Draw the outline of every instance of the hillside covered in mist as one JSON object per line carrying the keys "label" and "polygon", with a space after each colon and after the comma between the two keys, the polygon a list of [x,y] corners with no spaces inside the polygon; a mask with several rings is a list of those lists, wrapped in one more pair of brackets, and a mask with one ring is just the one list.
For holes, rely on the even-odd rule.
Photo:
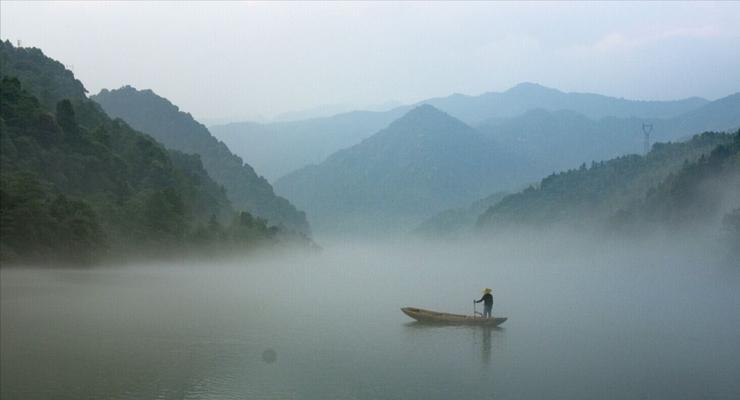
{"label": "hillside covered in mist", "polygon": [[[164,250],[225,241],[234,245],[274,240],[293,231],[300,237],[310,234],[309,221],[324,234],[414,232],[434,236],[455,235],[475,225],[484,230],[497,230],[507,226],[594,225],[635,229],[635,220],[645,220],[645,211],[657,216],[656,205],[671,196],[653,197],[657,193],[672,193],[668,181],[688,164],[703,165],[702,156],[716,160],[713,150],[732,141],[731,135],[716,133],[685,139],[702,130],[733,131],[740,126],[740,97],[738,93],[713,101],[697,98],[672,101],[634,101],[593,94],[567,93],[534,84],[520,84],[507,91],[476,96],[454,95],[381,112],[358,111],[322,118],[266,124],[236,124],[212,128],[224,143],[188,114],[150,90],[139,91],[131,87],[102,91],[88,100],[84,86],[64,66],[35,49],[16,48],[6,41],[2,46],[3,104],[2,116],[3,150],[3,257],[10,259],[42,259],[44,254],[68,253],[67,258],[94,259],[97,255],[122,254],[133,249]],[[299,167],[276,180],[273,186],[250,166],[265,161],[278,170]],[[643,146],[642,124],[652,124],[651,140],[660,141],[646,157],[638,156]],[[723,205],[720,217],[732,221],[734,207]],[[243,135],[242,128],[248,125],[261,132],[257,136]]]}
{"label": "hillside covered in mist", "polygon": [[269,224],[280,226],[306,234],[311,233],[304,213],[298,210],[284,198],[275,195],[269,182],[257,174],[253,168],[239,157],[233,154],[225,144],[212,136],[206,127],[194,120],[190,114],[180,111],[178,107],[150,90],[140,90],[127,86],[114,90],[104,90],[90,98],[101,105],[105,112],[113,117],[122,119],[135,129],[148,134],[168,148],[186,153],[199,155],[205,169],[212,178],[226,189],[226,194],[235,208],[248,211],[255,216],[266,219]]}
{"label": "hillside covered in mist", "polygon": [[[211,131],[239,155],[251,161],[258,171],[264,171],[265,176],[272,181],[288,173],[310,164],[319,164],[334,152],[354,145],[383,128],[416,106],[427,103],[476,128],[499,119],[517,118],[532,110],[539,109],[552,112],[563,110],[569,110],[591,120],[612,117],[622,119],[636,118],[647,119],[673,118],[706,105],[708,101],[697,97],[675,101],[637,101],[585,93],[568,93],[531,83],[523,83],[503,92],[489,92],[474,96],[458,94],[424,100],[414,105],[400,106],[384,112],[356,111],[338,114],[334,116],[297,121],[270,123],[243,122],[211,127]],[[640,122],[620,133],[635,135],[634,142],[641,143]],[[602,159],[599,153],[590,156],[587,152],[579,162]],[[704,130],[721,128],[706,126],[686,133],[691,134]],[[572,132],[577,137],[588,132]],[[633,151],[640,150],[638,145]]]}
{"label": "hillside covered in mist", "polygon": [[412,232],[416,236],[435,239],[444,238],[458,238],[470,233],[472,227],[474,226],[481,214],[499,202],[510,193],[505,192],[497,192],[477,201],[467,207],[452,208],[444,210],[421,222]]}
{"label": "hillside covered in mist", "polygon": [[510,229],[525,228],[568,227],[577,229],[618,231],[628,233],[664,231],[674,234],[711,231],[717,236],[723,230],[736,241],[740,236],[740,227],[737,223],[737,215],[740,210],[740,130],[733,134],[708,132],[698,135],[685,142],[655,144],[647,156],[630,155],[600,162],[548,176],[538,184],[518,193],[507,196],[484,212],[477,221],[478,228],[488,231],[505,232]]}
{"label": "hillside covered in mist", "polygon": [[226,144],[238,155],[250,161],[256,169],[272,182],[289,173],[311,164],[317,164],[323,161],[330,155],[338,150],[353,146],[374,133],[388,126],[391,122],[405,114],[411,108],[404,106],[386,112],[358,111],[343,113],[333,116],[304,120],[268,123],[240,122],[208,127],[212,133]]}
{"label": "hillside covered in mist", "polygon": [[[650,137],[652,142],[661,142],[681,140],[703,131],[731,131],[740,127],[740,92],[708,103],[695,109],[671,118],[649,117],[623,117],[611,116],[593,119],[582,113],[566,109],[551,111],[540,108],[530,110],[520,116],[509,118],[490,118],[478,126],[479,131],[511,153],[530,157],[537,160],[544,173],[573,168],[584,162],[588,163],[594,160],[605,160],[623,155],[642,152],[644,141],[642,129],[644,123],[652,126]],[[644,115],[644,111],[635,115]]]}
{"label": "hillside covered in mist", "polygon": [[466,204],[489,193],[508,188],[525,178],[521,174],[526,162],[498,151],[494,144],[486,140],[478,132],[461,121],[429,105],[423,105],[414,109],[382,130],[359,144],[336,153],[319,165],[310,166],[283,177],[275,183],[276,190],[306,210],[313,225],[320,225],[321,229],[360,232],[366,229],[379,231],[399,229],[444,209],[460,204]]}
{"label": "hillside covered in mist", "polygon": [[168,254],[201,248],[240,249],[277,241],[280,234],[278,229],[242,210],[234,210],[222,187],[211,179],[197,156],[166,149],[152,138],[131,128],[123,121],[110,118],[97,104],[86,97],[83,85],[60,63],[47,57],[36,48],[16,48],[8,42],[0,42],[0,67],[2,82],[0,88],[0,140],[1,150],[0,198],[2,222],[0,233],[0,260],[3,264],[30,263],[43,264],[88,263],[114,257]]}
{"label": "hillside covered in mist", "polygon": [[[476,129],[429,104],[417,107],[359,144],[336,152],[321,163],[305,167],[276,181],[276,190],[306,210],[315,226],[333,231],[376,232],[409,224],[416,225],[442,211],[437,222],[430,221],[422,230],[457,225],[451,222],[453,214],[467,220],[471,215],[465,210],[474,200],[484,198],[497,191],[515,191],[554,172],[575,168],[581,164],[641,153],[644,145],[643,124],[652,124],[651,140],[682,140],[706,127],[729,131],[740,127],[740,95],[736,94],[711,102],[643,102],[611,101],[606,103],[618,115],[626,113],[667,115],[671,104],[676,112],[683,111],[689,104],[700,103],[697,108],[668,119],[627,118],[612,116],[594,120],[576,111],[535,109],[516,117],[490,118]],[[534,85],[521,85],[510,91],[521,97],[523,93],[561,93]],[[589,108],[570,99],[583,96],[561,94],[556,97],[583,110]],[[456,125],[447,124],[448,119],[457,121]]]}

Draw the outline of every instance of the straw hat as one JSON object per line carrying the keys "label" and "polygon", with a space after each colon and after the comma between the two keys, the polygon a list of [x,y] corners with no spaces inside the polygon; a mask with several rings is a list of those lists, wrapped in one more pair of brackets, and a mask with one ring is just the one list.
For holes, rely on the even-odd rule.
{"label": "straw hat", "polygon": [[485,293],[491,293],[492,291],[492,289],[488,288],[486,288],[482,291]]}

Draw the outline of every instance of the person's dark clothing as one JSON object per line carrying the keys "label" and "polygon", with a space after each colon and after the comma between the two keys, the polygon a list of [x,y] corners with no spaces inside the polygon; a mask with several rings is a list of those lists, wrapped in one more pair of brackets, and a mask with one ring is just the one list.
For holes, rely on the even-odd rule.
{"label": "person's dark clothing", "polygon": [[492,307],[493,303],[493,298],[491,294],[489,293],[487,293],[483,295],[481,299],[477,300],[476,303],[484,302],[485,307]]}
{"label": "person's dark clothing", "polygon": [[484,309],[483,316],[486,317],[490,318],[491,316],[492,307],[493,303],[493,298],[491,294],[487,293],[482,296],[482,298],[474,302],[477,303],[483,302],[484,304]]}

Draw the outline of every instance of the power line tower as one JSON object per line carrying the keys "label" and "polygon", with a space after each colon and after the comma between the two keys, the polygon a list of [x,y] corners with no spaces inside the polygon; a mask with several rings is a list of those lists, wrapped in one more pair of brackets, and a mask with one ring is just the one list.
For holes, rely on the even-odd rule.
{"label": "power line tower", "polygon": [[652,132],[653,128],[653,124],[649,124],[643,123],[642,126],[642,130],[644,134],[644,154],[646,155],[649,153],[650,149],[650,133]]}

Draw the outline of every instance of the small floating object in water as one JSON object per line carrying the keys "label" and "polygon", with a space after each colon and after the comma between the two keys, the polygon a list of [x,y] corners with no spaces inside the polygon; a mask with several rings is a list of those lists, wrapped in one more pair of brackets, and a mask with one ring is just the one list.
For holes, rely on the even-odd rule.
{"label": "small floating object in water", "polygon": [[400,310],[408,316],[422,323],[437,324],[460,325],[473,325],[493,327],[500,325],[508,319],[505,317],[494,317],[488,318],[477,316],[464,315],[438,312],[434,311],[411,307],[405,307]]}
{"label": "small floating object in water", "polygon": [[275,362],[277,358],[277,354],[275,350],[271,348],[267,348],[262,354],[262,360],[267,363],[271,363]]}

